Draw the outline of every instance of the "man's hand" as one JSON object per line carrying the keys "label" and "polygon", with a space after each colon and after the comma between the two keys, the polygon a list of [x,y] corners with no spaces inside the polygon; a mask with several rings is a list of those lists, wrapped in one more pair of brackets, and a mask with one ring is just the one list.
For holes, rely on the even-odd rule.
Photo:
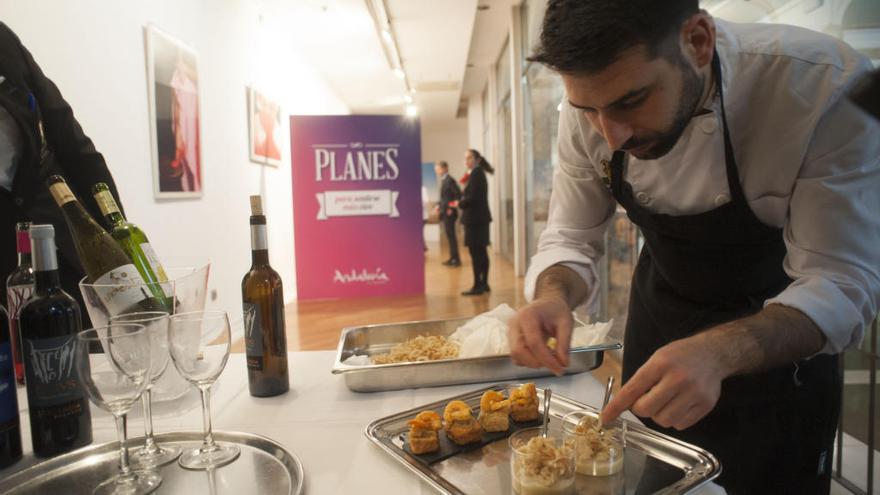
{"label": "man's hand", "polygon": [[690,427],[701,419],[715,407],[720,395],[721,383],[728,373],[721,365],[714,349],[717,344],[710,335],[699,334],[692,337],[674,341],[657,350],[623,387],[602,412],[601,416],[604,423],[611,422],[628,409],[638,416],[650,418],[663,427],[680,430]]}
{"label": "man's hand", "polygon": [[819,328],[808,316],[796,309],[778,304],[770,304],[754,315],[719,325],[690,337],[672,342],[657,350],[623,387],[602,413],[602,421],[607,424],[628,408],[638,416],[651,418],[661,426],[685,429],[696,423],[713,409],[719,398],[722,380],[730,376],[760,372],[800,360],[819,352],[825,344],[825,337]]}
{"label": "man's hand", "polygon": [[[568,355],[573,324],[573,320],[569,306],[563,298],[556,296],[546,296],[535,300],[518,311],[517,315],[510,321],[508,328],[508,340],[510,344],[512,359],[516,364],[533,368],[545,367],[558,375],[562,375],[569,361]],[[548,347],[546,343],[549,337],[555,337],[557,342],[555,352]]]}

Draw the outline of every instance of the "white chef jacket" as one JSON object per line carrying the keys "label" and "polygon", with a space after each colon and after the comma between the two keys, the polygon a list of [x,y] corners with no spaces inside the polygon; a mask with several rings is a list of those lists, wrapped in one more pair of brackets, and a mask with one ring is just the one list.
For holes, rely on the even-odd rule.
{"label": "white chef jacket", "polygon": [[[795,308],[808,315],[828,338],[823,353],[835,353],[858,344],[877,311],[880,294],[880,124],[848,101],[846,93],[857,79],[872,68],[869,61],[839,39],[801,28],[770,24],[738,24],[717,20],[717,51],[720,58],[727,121],[741,181],[748,204],[761,222],[782,228],[787,252],[782,266],[794,282],[765,304],[776,303]],[[603,160],[611,160],[612,150],[579,110],[566,103],[561,108],[558,138],[559,164],[555,167],[547,228],[541,235],[525,280],[526,297],[533,300],[537,277],[553,264],[564,264],[581,275],[590,289],[588,304],[596,304],[598,290],[596,266],[603,253],[603,236],[617,205],[604,181]],[[692,215],[711,210],[731,200],[726,176],[719,96],[705,105],[710,112],[694,117],[672,151],[658,160],[640,160],[629,155],[625,179],[632,185],[635,199],[651,212],[675,215]]]}

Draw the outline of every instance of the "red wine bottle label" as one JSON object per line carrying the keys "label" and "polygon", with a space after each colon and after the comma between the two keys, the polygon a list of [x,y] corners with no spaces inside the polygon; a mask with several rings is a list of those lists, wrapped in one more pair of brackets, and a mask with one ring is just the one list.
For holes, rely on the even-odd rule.
{"label": "red wine bottle label", "polygon": [[168,280],[167,275],[163,268],[155,251],[149,242],[140,244],[140,247],[150,266],[153,272],[160,282],[164,282]]}
{"label": "red wine bottle label", "polygon": [[17,249],[18,253],[24,254],[31,253],[31,248],[30,237],[28,231],[19,231],[16,236],[17,242]]}
{"label": "red wine bottle label", "polygon": [[31,409],[38,407],[47,407],[72,402],[83,398],[84,394],[75,369],[76,361],[76,335],[67,335],[59,337],[44,339],[25,339],[24,344],[25,366],[29,405]]}
{"label": "red wine bottle label", "polygon": [[134,264],[128,264],[116,268],[107,273],[94,282],[93,286],[98,296],[104,304],[109,315],[113,316],[118,315],[140,302],[151,297],[150,288],[143,279]]}
{"label": "red wine bottle label", "polygon": [[0,424],[15,420],[18,416],[17,395],[10,342],[0,343]]}
{"label": "red wine bottle label", "polygon": [[259,371],[263,369],[263,333],[261,313],[261,305],[244,301],[243,305],[244,319],[247,368]]}
{"label": "red wine bottle label", "polygon": [[34,284],[25,284],[23,285],[7,286],[7,309],[9,314],[10,320],[18,318],[21,309],[34,292]]}

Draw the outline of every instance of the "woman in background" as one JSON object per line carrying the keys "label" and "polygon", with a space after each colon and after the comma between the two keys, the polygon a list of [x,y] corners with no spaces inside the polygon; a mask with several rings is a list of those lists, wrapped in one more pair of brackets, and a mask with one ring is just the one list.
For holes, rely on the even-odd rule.
{"label": "woman in background", "polygon": [[488,280],[489,260],[487,250],[489,243],[489,225],[492,220],[488,202],[488,187],[486,173],[493,173],[494,169],[476,150],[471,149],[466,152],[465,163],[469,171],[467,182],[458,205],[461,210],[461,222],[464,226],[465,236],[464,241],[469,250],[472,260],[474,279],[474,286],[461,294],[467,296],[483,294],[490,291]]}

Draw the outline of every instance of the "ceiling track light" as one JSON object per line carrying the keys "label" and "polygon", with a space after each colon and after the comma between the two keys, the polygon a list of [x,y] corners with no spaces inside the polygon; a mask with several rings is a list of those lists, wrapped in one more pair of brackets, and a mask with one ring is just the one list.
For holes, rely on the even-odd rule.
{"label": "ceiling track light", "polygon": [[365,0],[366,5],[371,16],[378,34],[383,41],[382,46],[389,66],[396,76],[403,81],[407,92],[414,93],[406,76],[396,39],[393,32],[385,3],[385,0]]}

